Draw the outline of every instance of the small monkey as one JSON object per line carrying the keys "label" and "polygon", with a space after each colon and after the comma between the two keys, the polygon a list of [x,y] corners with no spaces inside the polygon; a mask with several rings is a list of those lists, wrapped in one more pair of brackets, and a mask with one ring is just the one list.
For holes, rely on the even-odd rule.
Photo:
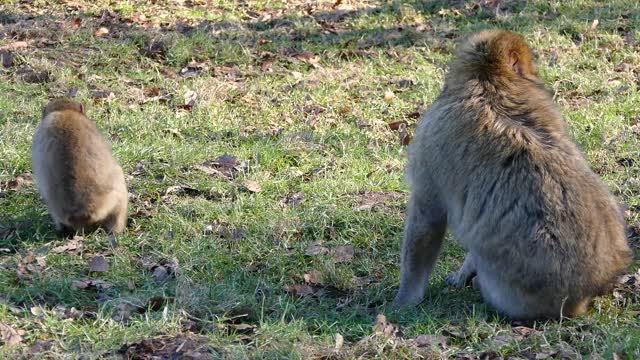
{"label": "small monkey", "polygon": [[617,276],[631,263],[632,254],[626,240],[623,222],[613,197],[589,165],[566,131],[565,122],[537,74],[530,49],[522,37],[512,32],[490,29],[473,35],[457,47],[457,55],[446,76],[443,91],[423,117],[409,150],[407,177],[411,190],[401,255],[401,283],[393,305],[399,306],[420,304],[439,253],[447,227],[469,252],[460,270],[446,278],[449,284],[461,287],[472,281],[485,300],[500,312],[512,318],[525,320],[575,316],[584,313],[593,297],[608,292]]}
{"label": "small monkey", "polygon": [[32,164],[34,176],[39,191],[46,203],[57,230],[61,232],[89,230],[101,225],[112,234],[121,233],[125,228],[127,216],[128,195],[123,172],[111,153],[110,147],[93,122],[84,115],[84,106],[69,99],[63,98],[50,101],[43,110],[42,120],[34,136],[32,148]]}

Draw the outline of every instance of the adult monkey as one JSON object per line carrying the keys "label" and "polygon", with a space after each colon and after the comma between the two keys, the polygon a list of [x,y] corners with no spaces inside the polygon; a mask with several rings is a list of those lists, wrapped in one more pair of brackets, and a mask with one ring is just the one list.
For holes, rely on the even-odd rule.
{"label": "adult monkey", "polygon": [[522,37],[512,31],[488,30],[472,35],[458,47],[456,56],[446,77],[443,91],[423,117],[409,150],[408,179],[411,191],[401,256],[401,284],[393,304],[397,306],[413,305],[422,301],[429,277],[438,256],[447,226],[468,251],[463,267],[446,279],[448,283],[461,288],[472,280],[486,301],[502,313],[516,319],[555,318],[583,314],[593,297],[607,292],[616,278],[630,263],[632,254],[626,240],[622,217],[612,196],[567,134],[564,120],[537,74],[530,49]]}

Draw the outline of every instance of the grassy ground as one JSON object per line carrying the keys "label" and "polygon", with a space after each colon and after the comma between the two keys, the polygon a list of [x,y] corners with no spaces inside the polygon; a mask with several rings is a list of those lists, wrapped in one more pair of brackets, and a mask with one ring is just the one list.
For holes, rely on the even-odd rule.
{"label": "grassy ground", "polygon": [[[427,301],[419,309],[394,312],[388,306],[398,287],[399,250],[407,191],[402,175],[406,154],[401,135],[387,124],[406,120],[410,133],[419,115],[438,94],[456,39],[481,28],[500,27],[521,32],[535,49],[543,79],[554,92],[574,136],[594,168],[628,209],[629,224],[640,222],[640,92],[640,13],[637,1],[505,1],[496,12],[489,1],[221,1],[39,1],[4,0],[0,6],[0,235],[0,357],[87,358],[232,358],[502,358],[640,358],[639,280],[633,276],[613,295],[597,299],[587,316],[561,322],[515,324],[494,314],[471,289],[447,289],[443,278],[460,264],[464,253],[453,241],[448,241],[432,280]],[[45,207],[29,179],[31,138],[47,98],[74,94],[107,135],[127,175],[131,199],[129,227],[113,251],[103,231],[65,240],[55,234]],[[629,239],[637,246],[639,225]]]}

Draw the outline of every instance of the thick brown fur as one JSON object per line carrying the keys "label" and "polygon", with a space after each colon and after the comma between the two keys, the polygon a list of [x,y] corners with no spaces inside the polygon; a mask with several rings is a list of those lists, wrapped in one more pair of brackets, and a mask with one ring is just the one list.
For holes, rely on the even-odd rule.
{"label": "thick brown fur", "polygon": [[578,315],[585,312],[591,299],[608,291],[612,282],[630,263],[632,254],[626,240],[622,217],[612,196],[567,134],[564,120],[537,75],[531,51],[521,36],[508,31],[490,30],[474,34],[458,47],[457,55],[446,77],[443,91],[423,117],[409,151],[408,180],[412,188],[401,255],[401,285],[394,302],[396,306],[413,305],[422,301],[429,277],[438,256],[447,226],[469,252],[461,269],[446,279],[451,285],[464,286],[472,279],[486,301],[502,313],[516,319],[536,319]]}
{"label": "thick brown fur", "polygon": [[69,99],[56,99],[47,104],[43,111],[43,118],[34,136],[32,148],[32,163],[34,175],[38,188],[46,203],[58,231],[89,231],[100,225],[113,234],[123,231],[126,225],[128,197],[123,171],[111,154],[111,149],[93,122],[86,117],[82,105]]}

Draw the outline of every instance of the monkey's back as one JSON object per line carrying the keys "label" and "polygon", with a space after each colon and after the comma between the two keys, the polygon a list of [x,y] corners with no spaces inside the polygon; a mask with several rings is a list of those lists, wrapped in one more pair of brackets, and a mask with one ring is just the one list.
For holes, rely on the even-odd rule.
{"label": "monkey's back", "polygon": [[49,206],[59,207],[49,211],[70,215],[77,214],[81,215],[94,213],[104,197],[123,185],[124,181],[122,170],[113,157],[109,146],[93,122],[80,113],[71,111],[56,111],[47,115],[42,121],[36,132],[32,149],[34,172],[38,186]]}
{"label": "monkey's back", "polygon": [[[505,282],[528,294],[580,297],[600,294],[629,263],[631,255],[625,236],[622,218],[612,197],[606,187],[591,170],[579,150],[570,140],[563,127],[563,120],[549,99],[549,106],[539,106],[543,113],[529,113],[518,111],[517,115],[492,107],[491,103],[475,97],[463,98],[442,97],[447,101],[436,100],[419,126],[410,153],[409,180],[415,188],[427,179],[437,187],[448,210],[447,221],[455,236],[471,251],[477,254],[482,266],[489,267]],[[545,116],[543,127],[539,121]],[[428,154],[441,154],[433,158]]]}

